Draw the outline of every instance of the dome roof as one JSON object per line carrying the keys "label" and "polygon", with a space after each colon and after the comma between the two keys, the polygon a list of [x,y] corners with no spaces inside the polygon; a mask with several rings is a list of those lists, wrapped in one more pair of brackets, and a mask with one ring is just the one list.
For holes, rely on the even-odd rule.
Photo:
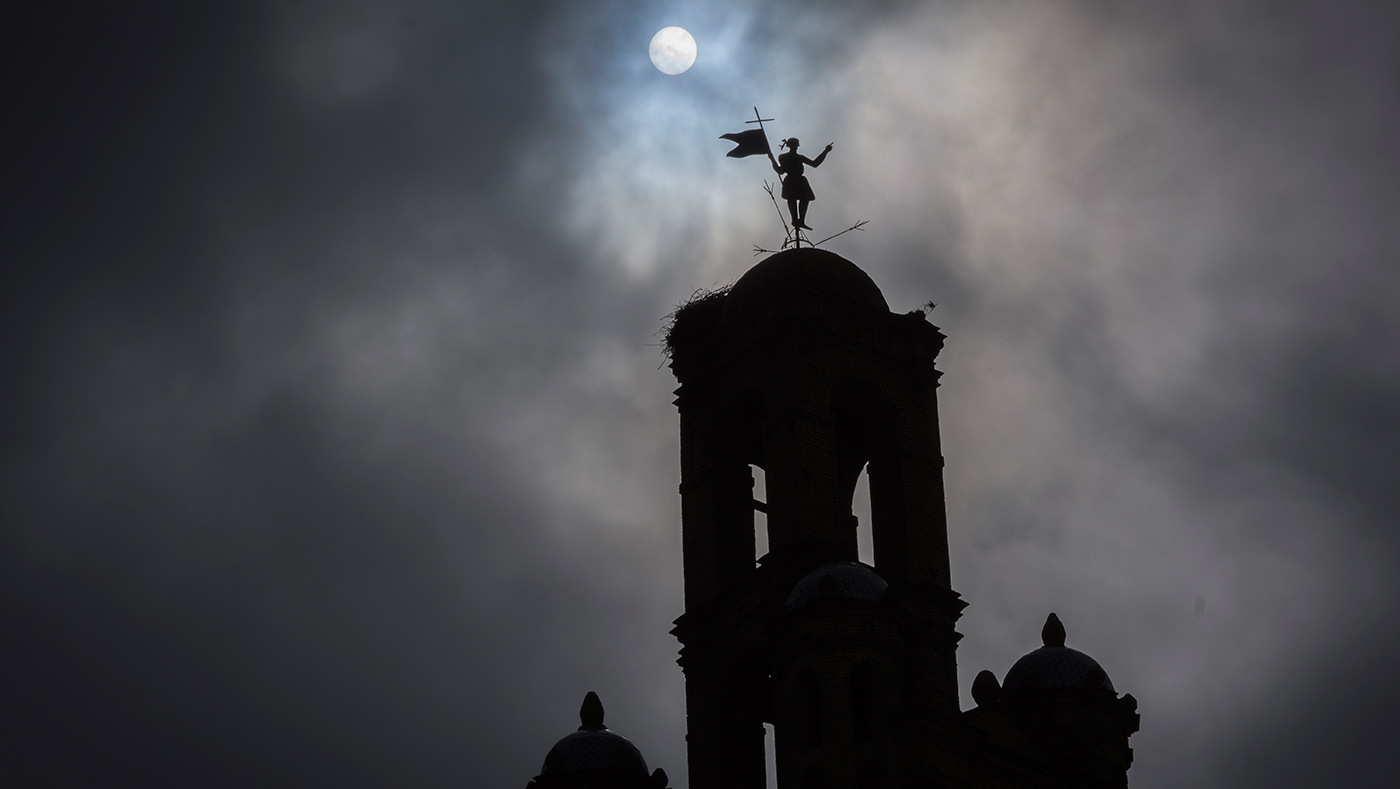
{"label": "dome roof", "polygon": [[1110,679],[1095,659],[1071,647],[1040,647],[1018,660],[1007,673],[1003,687],[1004,693],[1009,694],[1044,688],[1101,688],[1111,691],[1115,690]]}
{"label": "dome roof", "polygon": [[779,252],[761,261],[738,279],[728,293],[721,321],[727,321],[739,314],[754,296],[781,281],[799,277],[814,281],[855,301],[883,312],[889,312],[889,307],[878,286],[865,272],[849,260],[827,250],[807,247]]}
{"label": "dome roof", "polygon": [[1064,645],[1065,631],[1057,616],[1051,613],[1041,634],[1045,645],[1019,659],[1006,674],[1002,692],[1008,696],[1032,690],[1062,688],[1104,689],[1116,693],[1112,682],[1097,661],[1088,655]]}
{"label": "dome roof", "polygon": [[580,712],[582,724],[579,730],[558,741],[546,756],[541,774],[605,768],[613,768],[645,778],[648,774],[646,763],[639,749],[627,739],[605,728],[603,724],[603,709],[597,694],[590,691],[586,696]]}
{"label": "dome roof", "polygon": [[646,763],[638,748],[625,738],[609,730],[578,731],[563,738],[551,749],[545,759],[542,774],[611,767],[618,768],[645,777],[648,773]]}
{"label": "dome roof", "polygon": [[867,565],[854,562],[834,562],[813,570],[796,583],[786,601],[786,609],[797,609],[820,597],[835,597],[876,601],[881,599],[889,584]]}

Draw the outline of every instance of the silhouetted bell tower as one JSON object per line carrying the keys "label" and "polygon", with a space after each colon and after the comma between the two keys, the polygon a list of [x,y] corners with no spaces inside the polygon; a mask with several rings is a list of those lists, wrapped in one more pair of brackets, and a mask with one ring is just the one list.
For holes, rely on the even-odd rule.
{"label": "silhouetted bell tower", "polygon": [[[993,671],[981,671],[971,685],[974,708],[962,711],[958,697],[955,625],[965,605],[950,583],[935,361],[945,338],[922,311],[893,314],[876,283],[853,263],[825,250],[804,247],[771,254],[724,291],[697,296],[675,312],[664,343],[679,383],[685,612],[675,623],[686,684],[688,768],[690,789],[765,789],[767,773],[766,723],[774,728],[775,789],[1126,789],[1134,752],[1127,742],[1141,722],[1132,694],[1119,695],[1103,666],[1067,644],[1064,623],[1051,612],[1041,632],[1043,646],[1018,659],[999,683]],[[665,772],[647,774],[644,760],[632,743],[602,727],[602,703],[590,692],[580,712],[582,727],[556,744],[531,786],[664,789]],[[873,566],[859,562],[853,498],[862,469],[869,477]],[[764,472],[767,501],[756,500],[754,468]],[[766,528],[766,554],[759,556],[756,528]]]}
{"label": "silhouetted bell tower", "polygon": [[[726,292],[698,299],[678,310],[667,337],[681,420],[681,487],[686,611],[676,625],[686,682],[691,789],[759,789],[765,785],[765,721],[774,725],[778,783],[783,788],[884,786],[935,770],[926,743],[948,731],[958,717],[955,623],[964,604],[950,586],[934,360],[945,338],[920,312],[892,314],[879,288],[860,268],[830,251],[809,248],[778,253],[755,265]],[[852,513],[852,497],[862,469],[869,474],[874,568],[857,563],[857,519]],[[756,557],[755,510],[766,513],[768,554]],[[752,465],[765,473],[767,502],[754,499]]]}

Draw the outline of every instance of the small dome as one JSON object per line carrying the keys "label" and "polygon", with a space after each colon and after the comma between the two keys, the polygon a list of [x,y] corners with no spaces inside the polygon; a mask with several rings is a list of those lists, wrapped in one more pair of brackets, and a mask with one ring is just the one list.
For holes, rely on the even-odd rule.
{"label": "small dome", "polygon": [[1064,645],[1065,631],[1057,616],[1051,613],[1041,634],[1045,645],[1019,659],[1006,674],[1002,687],[1004,697],[1034,690],[1064,688],[1105,689],[1116,693],[1111,681],[1097,661],[1088,655]]}
{"label": "small dome", "polygon": [[553,747],[545,758],[542,774],[613,767],[644,777],[648,774],[646,763],[638,748],[625,738],[609,730],[575,732],[563,738]]}
{"label": "small dome", "polygon": [[867,565],[854,562],[837,562],[822,566],[810,572],[796,583],[786,601],[786,608],[790,610],[798,608],[819,597],[835,597],[876,601],[882,597],[889,584]]}
{"label": "small dome", "polygon": [[603,709],[597,694],[590,691],[586,696],[580,712],[582,725],[578,731],[559,740],[546,756],[541,774],[607,768],[613,768],[645,778],[648,774],[646,764],[640,750],[625,738],[605,728],[603,724]]}
{"label": "small dome", "polygon": [[781,281],[797,277],[803,277],[816,282],[853,300],[882,312],[889,312],[889,307],[879,288],[869,275],[849,260],[826,250],[807,247],[783,251],[769,257],[754,266],[737,280],[726,296],[721,323],[731,320],[745,308],[747,302],[762,291]]}

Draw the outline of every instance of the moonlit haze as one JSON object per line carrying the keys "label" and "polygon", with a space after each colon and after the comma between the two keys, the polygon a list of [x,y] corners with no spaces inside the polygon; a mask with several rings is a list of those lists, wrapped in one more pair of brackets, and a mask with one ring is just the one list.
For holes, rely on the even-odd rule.
{"label": "moonlit haze", "polygon": [[672,26],[661,29],[652,38],[649,45],[649,57],[657,69],[668,75],[675,75],[686,72],[694,63],[698,52],[696,42],[689,32],[681,28]]}
{"label": "moonlit haze", "polygon": [[682,613],[676,385],[657,347],[662,318],[697,289],[729,284],[783,238],[764,158],[727,159],[721,134],[744,130],[757,105],[769,134],[836,146],[811,179],[814,239],[871,220],[828,246],[867,270],[898,313],[928,303],[948,342],[938,362],[953,586],[968,601],[957,658],[965,708],[978,670],[1005,671],[1036,645],[1048,611],[1141,707],[1130,780],[1134,789],[1390,785],[1400,641],[1400,352],[1399,4],[1349,0],[711,2],[308,2],[21,5],[4,28],[12,66],[4,128],[0,503],[0,785],[22,787],[331,786],[524,787],[592,689],[607,707],[607,723],[685,789],[685,705],[671,622]]}

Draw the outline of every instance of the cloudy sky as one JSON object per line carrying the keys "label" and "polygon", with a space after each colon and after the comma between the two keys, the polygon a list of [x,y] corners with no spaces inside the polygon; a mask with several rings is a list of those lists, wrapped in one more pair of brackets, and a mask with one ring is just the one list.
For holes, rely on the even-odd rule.
{"label": "cloudy sky", "polygon": [[[684,788],[684,698],[669,622],[681,613],[677,421],[656,337],[664,315],[697,288],[728,284],[782,237],[758,159],[726,160],[718,134],[740,130],[755,105],[812,153],[834,140],[808,221],[821,233],[872,220],[829,246],[867,269],[900,312],[930,301],[948,339],[941,396],[954,586],[968,601],[959,663],[964,692],[980,668],[1004,675],[1052,610],[1142,710],[1134,787],[1391,786],[1400,645],[1400,310],[1400,12],[1381,2],[1047,0],[1043,2],[323,2],[229,4],[35,3],[5,12],[6,92],[0,170],[0,784],[29,787],[322,786],[523,787],[555,740],[573,730],[584,692],[600,692],[611,724]],[[649,37],[668,24],[690,29],[701,53],[690,72],[666,77],[646,60]]]}

